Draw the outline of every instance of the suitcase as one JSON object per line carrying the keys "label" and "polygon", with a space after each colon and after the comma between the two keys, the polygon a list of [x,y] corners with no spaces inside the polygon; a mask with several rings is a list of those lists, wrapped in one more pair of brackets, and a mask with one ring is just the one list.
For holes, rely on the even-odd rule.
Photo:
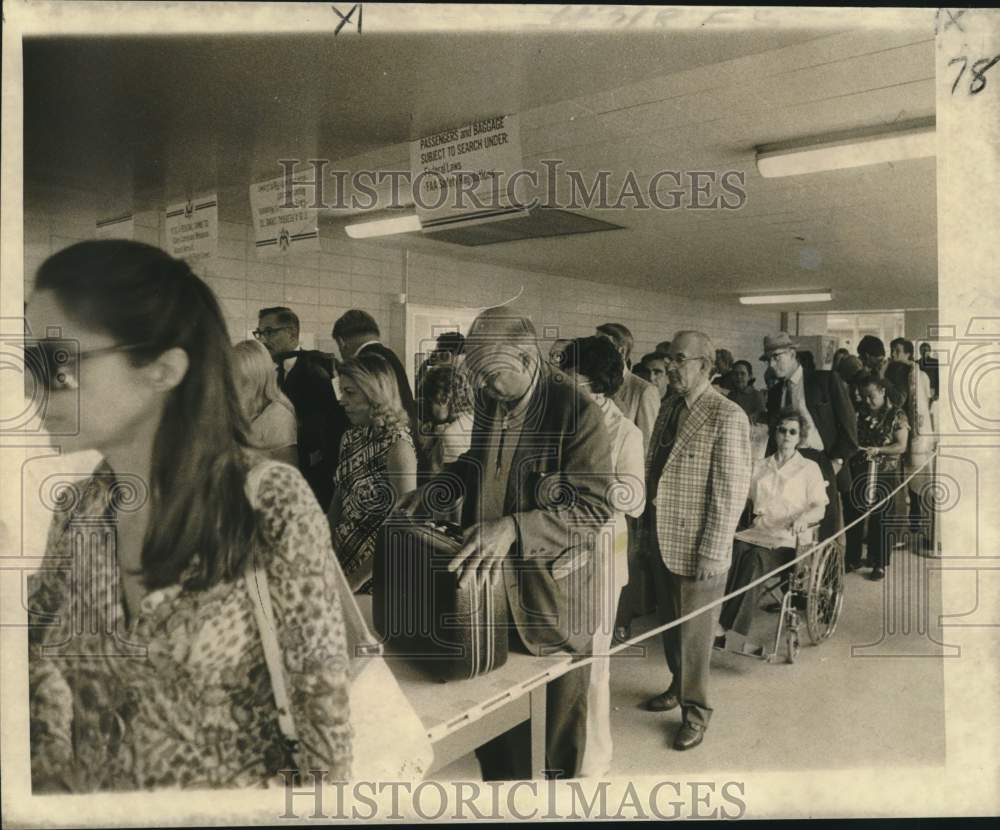
{"label": "suitcase", "polygon": [[447,565],[462,546],[462,533],[457,525],[417,519],[403,521],[391,516],[380,529],[374,561],[372,606],[374,627],[395,652],[405,654],[410,661],[440,681],[470,679],[505,665],[508,653],[508,608],[504,583],[501,578],[494,587],[477,579],[462,588],[458,588],[458,573],[447,571]]}

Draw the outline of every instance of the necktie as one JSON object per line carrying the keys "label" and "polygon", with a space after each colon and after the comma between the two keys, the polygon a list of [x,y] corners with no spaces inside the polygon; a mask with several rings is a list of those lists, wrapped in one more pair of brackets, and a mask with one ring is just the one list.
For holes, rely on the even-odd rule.
{"label": "necktie", "polygon": [[787,409],[792,407],[792,393],[791,382],[787,379],[782,382],[782,386],[781,409]]}
{"label": "necktie", "polygon": [[283,352],[274,355],[274,359],[277,369],[278,385],[284,392],[284,384],[286,375],[285,364],[286,359],[297,356],[297,352],[293,351],[291,352]]}
{"label": "necktie", "polygon": [[677,401],[669,415],[663,430],[659,434],[650,463],[647,486],[647,501],[652,502],[656,495],[660,478],[676,439],[676,432],[680,414],[685,403],[682,399]]}
{"label": "necktie", "polygon": [[499,426],[499,432],[500,430],[497,452],[495,472],[495,478],[499,479],[502,471],[502,461],[504,445],[508,426],[508,419],[509,411],[505,405],[501,403],[498,409],[498,414],[501,418],[501,422]]}

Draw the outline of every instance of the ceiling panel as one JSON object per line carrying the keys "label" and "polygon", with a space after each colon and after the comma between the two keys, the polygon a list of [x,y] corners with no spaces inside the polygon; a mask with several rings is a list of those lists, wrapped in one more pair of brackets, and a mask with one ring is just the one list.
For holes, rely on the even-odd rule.
{"label": "ceiling panel", "polygon": [[[470,251],[410,235],[377,242],[386,247],[485,263],[708,297],[766,288],[831,287],[848,307],[899,305],[901,285],[916,306],[936,303],[935,168],[933,159],[784,179],[761,179],[754,166],[755,145],[928,115],[934,112],[934,56],[930,23],[925,26],[828,32],[807,30],[534,35],[386,36],[340,41],[299,36],[65,39],[36,40],[25,44],[25,189],[44,183],[69,183],[99,191],[103,203],[151,209],[195,190],[218,190],[222,219],[248,220],[247,184],[279,173],[278,158],[328,158],[342,169],[407,169],[409,139],[500,112],[521,112],[523,153],[529,167],[542,158],[559,158],[588,178],[607,170],[615,192],[630,171],[643,186],[659,170],[739,172],[745,176],[746,202],[737,210],[584,210],[590,216],[627,226],[611,234],[513,242]],[[343,220],[324,217],[324,233],[343,234]],[[661,195],[675,187],[669,178],[660,184]]]}

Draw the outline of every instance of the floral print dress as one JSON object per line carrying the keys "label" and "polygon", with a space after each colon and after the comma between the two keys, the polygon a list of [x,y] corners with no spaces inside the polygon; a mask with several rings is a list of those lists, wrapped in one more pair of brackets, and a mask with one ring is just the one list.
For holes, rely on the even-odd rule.
{"label": "floral print dress", "polygon": [[[33,792],[81,792],[179,787],[259,787],[289,765],[252,604],[242,578],[197,592],[175,585],[146,594],[133,620],[126,620],[114,547],[114,503],[119,484],[104,464],[88,480],[65,491],[66,503],[53,520],[42,568],[29,579],[29,673]],[[301,473],[286,464],[272,464],[261,475],[255,503],[271,546],[254,554],[264,558],[293,715],[300,740],[296,761],[302,769],[324,769],[329,780],[345,780],[350,772],[349,680],[346,638],[327,523]],[[183,576],[194,573],[195,561]]]}
{"label": "floral print dress", "polygon": [[[858,410],[858,446],[869,447],[880,447],[895,444],[895,434],[901,429],[909,429],[909,421],[904,411],[887,400],[879,411],[873,411],[863,404]],[[901,455],[882,455],[876,456],[876,467],[880,473],[897,471],[900,467]],[[865,458],[862,453],[860,458]]]}

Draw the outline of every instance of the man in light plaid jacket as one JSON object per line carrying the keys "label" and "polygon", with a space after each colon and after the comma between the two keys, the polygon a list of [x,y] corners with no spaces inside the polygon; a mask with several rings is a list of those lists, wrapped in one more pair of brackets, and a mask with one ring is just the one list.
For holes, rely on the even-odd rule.
{"label": "man in light plaid jacket", "polygon": [[[749,422],[741,407],[712,388],[709,381],[715,355],[714,346],[706,334],[694,330],[677,332],[666,355],[671,394],[665,399],[655,425],[647,457],[647,509],[644,520],[650,550],[655,554],[652,566],[660,624],[676,620],[723,596],[736,527],[748,496],[752,467]],[[644,703],[646,709],[660,712],[682,707],[683,723],[674,740],[674,749],[690,749],[702,742],[711,714],[707,691],[714,627],[719,615],[719,606],[663,633],[664,651],[673,678],[669,689]]]}

